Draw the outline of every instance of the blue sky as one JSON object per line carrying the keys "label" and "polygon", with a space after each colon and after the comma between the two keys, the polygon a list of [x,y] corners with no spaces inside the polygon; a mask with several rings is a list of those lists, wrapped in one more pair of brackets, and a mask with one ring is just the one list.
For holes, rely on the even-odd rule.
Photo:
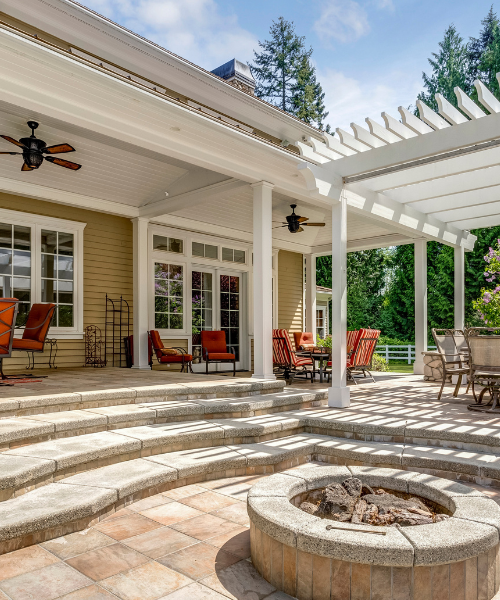
{"label": "blue sky", "polygon": [[271,22],[281,16],[294,22],[298,34],[306,37],[306,43],[314,48],[313,58],[319,79],[326,94],[325,101],[330,114],[327,120],[333,127],[348,127],[352,121],[362,124],[367,115],[380,121],[380,113],[384,110],[395,115],[398,105],[413,105],[422,85],[422,70],[428,71],[427,59],[437,48],[445,29],[453,22],[464,39],[478,35],[481,21],[489,9],[492,0],[337,0],[79,0],[89,7],[178,54],[210,70],[235,57],[244,61],[251,61],[259,40],[266,39]]}

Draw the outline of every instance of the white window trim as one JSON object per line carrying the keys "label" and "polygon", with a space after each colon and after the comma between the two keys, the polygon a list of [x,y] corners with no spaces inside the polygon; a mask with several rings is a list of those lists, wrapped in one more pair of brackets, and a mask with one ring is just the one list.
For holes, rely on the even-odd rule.
{"label": "white window trim", "polygon": [[[83,335],[83,289],[84,285],[83,272],[83,232],[87,223],[72,221],[23,212],[4,209],[0,209],[0,222],[27,227],[31,227],[31,300],[32,304],[41,302],[41,230],[45,229],[74,234],[74,326],[70,328],[52,326],[49,331],[49,336],[58,339],[81,339]],[[15,333],[22,333],[21,329]]]}
{"label": "white window trim", "polygon": [[[154,262],[161,262],[182,265],[184,270],[184,282],[183,329],[158,329],[159,333],[162,338],[191,340],[191,283],[192,271],[203,267],[239,273],[248,273],[252,271],[252,267],[250,263],[251,251],[251,244],[246,244],[227,238],[205,235],[190,231],[177,229],[152,223],[149,227],[148,236],[149,268],[149,288],[150,292],[149,313],[149,319],[150,329],[155,329],[154,282]],[[153,235],[161,235],[183,240],[183,253],[153,250]],[[192,256],[192,242],[198,242],[218,247],[218,258],[216,259]],[[222,260],[222,246],[228,247],[229,243],[232,248],[245,251],[246,263],[236,263]]]}

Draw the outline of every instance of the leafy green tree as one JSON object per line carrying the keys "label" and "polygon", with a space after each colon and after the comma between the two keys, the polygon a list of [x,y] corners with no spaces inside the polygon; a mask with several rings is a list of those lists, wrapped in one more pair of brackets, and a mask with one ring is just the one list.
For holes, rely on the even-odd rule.
{"label": "leafy green tree", "polygon": [[423,78],[425,91],[421,92],[417,97],[435,110],[439,110],[434,95],[439,92],[452,104],[457,108],[457,100],[453,89],[458,86],[467,93],[470,93],[471,85],[469,71],[469,55],[467,46],[452,23],[445,32],[444,39],[439,44],[440,49],[438,53],[432,53],[433,58],[428,59],[433,72],[429,75],[423,72]]}
{"label": "leafy green tree", "polygon": [[324,99],[325,95],[320,84],[316,79],[315,67],[311,63],[310,58],[304,54],[297,75],[296,83],[292,87],[292,98],[293,114],[300,119],[309,124],[316,125],[319,129],[323,129],[325,120],[329,113],[325,109]]}

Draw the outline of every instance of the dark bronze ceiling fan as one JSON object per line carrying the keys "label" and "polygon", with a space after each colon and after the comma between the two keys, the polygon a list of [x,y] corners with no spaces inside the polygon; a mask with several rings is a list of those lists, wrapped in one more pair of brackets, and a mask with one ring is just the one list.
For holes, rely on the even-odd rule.
{"label": "dark bronze ceiling fan", "polygon": [[44,159],[56,165],[76,171],[80,169],[82,165],[56,157],[49,156],[53,154],[72,152],[76,150],[72,146],[66,143],[49,146],[42,140],[35,137],[34,131],[38,128],[38,123],[33,121],[28,121],[28,125],[32,131],[31,137],[22,138],[18,141],[11,137],[4,135],[0,135],[0,137],[8,141],[22,149],[22,152],[0,152],[3,155],[22,155],[24,160],[21,171],[31,171],[39,168]]}
{"label": "dark bronze ceiling fan", "polygon": [[304,231],[303,226],[320,227],[324,227],[326,223],[308,223],[308,218],[299,216],[295,212],[296,204],[289,205],[292,209],[292,214],[286,217],[287,222],[282,224],[278,227],[287,227],[290,233],[296,233]]}

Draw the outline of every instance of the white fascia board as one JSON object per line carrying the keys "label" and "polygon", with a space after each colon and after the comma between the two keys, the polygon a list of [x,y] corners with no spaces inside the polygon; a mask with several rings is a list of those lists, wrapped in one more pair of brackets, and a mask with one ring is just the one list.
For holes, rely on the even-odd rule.
{"label": "white fascia board", "polygon": [[364,215],[369,214],[371,218],[388,224],[411,237],[424,237],[430,240],[435,240],[450,246],[462,246],[467,250],[473,250],[476,237],[452,225],[447,224],[431,215],[420,212],[412,207],[400,203],[380,193],[366,189],[360,184],[355,183],[347,185],[344,191],[349,208]]}
{"label": "white fascia board", "polygon": [[59,189],[44,186],[30,182],[0,177],[0,191],[5,193],[37,199],[56,203],[125,217],[133,218],[139,216],[139,209],[128,205],[74,193]]}
{"label": "white fascia board", "polygon": [[[427,157],[436,155],[490,140],[499,137],[500,125],[500,114],[487,115],[487,118],[473,120],[457,125],[428,133],[354,155],[345,157],[330,164],[330,168],[343,177],[356,175]],[[400,172],[409,173],[414,169]]]}
{"label": "white fascia board", "polygon": [[[81,61],[76,57],[44,47],[24,37],[2,30],[0,34],[0,48],[5,52],[6,60],[0,62],[0,74],[3,84],[0,88],[0,99],[15,106],[23,107],[29,112],[48,116],[135,145],[248,182],[270,180],[275,183],[275,189],[299,198],[309,197],[301,180],[292,178],[298,163],[305,159],[234,127],[228,126],[205,114],[191,109],[151,90],[143,88]],[[196,127],[200,137],[194,141],[187,136],[171,131],[166,120],[177,119]],[[22,59],[31,64],[37,64],[38,78],[28,79],[11,67]],[[115,100],[113,112],[103,107],[103,96],[96,94],[89,96],[87,86],[91,84]],[[239,160],[232,148],[238,145],[247,153],[257,152],[261,160],[260,166],[253,160]],[[56,89],[50,84],[53,79],[63,80],[67,76],[72,85]],[[142,110],[134,113],[134,119],[130,118],[130,105],[135,106],[140,101]]]}
{"label": "white fascia board", "polygon": [[[353,252],[381,248],[385,248],[398,245],[410,244],[414,243],[417,239],[426,239],[424,238],[414,238],[396,233],[397,234],[391,234],[363,239],[347,240],[347,252]],[[312,247],[312,252],[321,256],[328,256],[332,254],[331,243]]]}
{"label": "white fascia board", "polygon": [[22,21],[110,62],[141,75],[192,99],[206,105],[255,128],[260,129],[279,138],[294,142],[312,134],[321,140],[321,133],[313,128],[268,104],[235,88],[215,75],[106,19],[81,5],[63,0],[2,0],[2,10]]}
{"label": "white fascia board", "polygon": [[488,215],[481,217],[473,218],[455,222],[454,225],[458,227],[470,229],[486,228],[500,225],[500,214],[496,213],[494,214]]}

